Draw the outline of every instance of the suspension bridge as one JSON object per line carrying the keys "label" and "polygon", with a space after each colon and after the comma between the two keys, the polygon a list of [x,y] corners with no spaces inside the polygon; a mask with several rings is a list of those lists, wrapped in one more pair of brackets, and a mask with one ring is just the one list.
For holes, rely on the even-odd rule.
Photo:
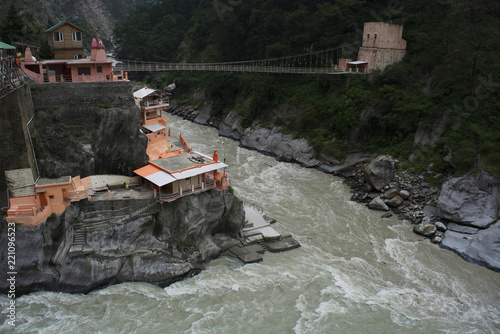
{"label": "suspension bridge", "polygon": [[344,74],[365,73],[358,70],[357,66],[345,67],[339,67],[338,62],[341,48],[337,47],[332,49],[285,57],[256,60],[228,62],[202,63],[180,63],[152,62],[121,60],[118,59],[114,67],[114,72],[154,72],[187,71],[222,72],[241,72],[264,73],[289,74],[318,75],[333,75]]}

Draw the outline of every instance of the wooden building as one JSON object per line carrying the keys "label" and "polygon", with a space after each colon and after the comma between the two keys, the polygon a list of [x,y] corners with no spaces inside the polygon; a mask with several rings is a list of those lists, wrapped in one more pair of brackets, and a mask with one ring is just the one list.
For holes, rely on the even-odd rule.
{"label": "wooden building", "polygon": [[84,57],[83,38],[83,30],[80,28],[66,21],[62,21],[45,31],[47,34],[48,42],[51,48],[55,59],[81,59]]}

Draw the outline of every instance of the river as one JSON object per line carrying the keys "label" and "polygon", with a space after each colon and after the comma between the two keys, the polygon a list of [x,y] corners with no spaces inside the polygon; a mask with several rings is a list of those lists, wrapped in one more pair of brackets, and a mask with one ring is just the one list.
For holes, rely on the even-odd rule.
{"label": "river", "polygon": [[[273,158],[239,147],[237,142],[219,136],[216,129],[200,126],[169,115],[169,126],[181,132],[195,150],[209,154],[218,147],[219,158],[227,157],[229,178],[238,197],[262,207],[266,214],[278,220],[301,244],[302,248],[280,253],[264,253],[264,262],[244,265],[236,260],[224,257],[213,261],[198,275],[163,289],[146,283],[124,283],[93,292],[87,295],[43,292],[23,296],[17,300],[17,333],[322,333],[500,333],[500,274],[466,262],[452,252],[440,248],[412,232],[412,224],[392,218],[383,219],[380,212],[370,210],[363,205],[350,201],[350,190],[339,178],[289,163],[278,162]],[[3,295],[0,299],[3,319],[0,333],[9,333],[6,315],[7,298]]]}

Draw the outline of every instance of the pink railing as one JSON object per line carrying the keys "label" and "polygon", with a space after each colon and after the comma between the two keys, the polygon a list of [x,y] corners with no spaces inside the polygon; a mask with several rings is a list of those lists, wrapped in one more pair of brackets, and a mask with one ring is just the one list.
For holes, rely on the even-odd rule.
{"label": "pink railing", "polygon": [[35,216],[43,212],[45,207],[39,207],[41,206],[37,207],[29,207],[19,208],[19,207],[15,209],[12,208],[7,211],[7,217],[22,217]]}
{"label": "pink railing", "polygon": [[215,186],[214,188],[214,183],[209,181],[210,182],[205,183],[203,187],[201,185],[195,186],[190,188],[182,189],[182,192],[178,192],[170,194],[162,194],[160,198],[160,200],[166,202],[170,202],[175,200],[178,198],[191,194],[200,192],[209,189],[216,188]]}
{"label": "pink railing", "polygon": [[72,201],[70,202],[78,201],[88,198],[88,195],[87,190],[80,190],[82,191],[77,191],[65,192],[64,195],[64,201]]}

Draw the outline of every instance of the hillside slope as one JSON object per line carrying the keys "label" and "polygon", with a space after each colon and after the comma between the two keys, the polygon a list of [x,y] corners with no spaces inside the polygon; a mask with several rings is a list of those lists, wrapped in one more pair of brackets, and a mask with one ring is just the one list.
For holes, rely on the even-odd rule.
{"label": "hillside slope", "polygon": [[9,8],[12,3],[15,5],[16,13],[22,20],[22,26],[19,33],[15,35],[13,40],[10,40],[4,36],[1,41],[9,43],[16,42],[40,46],[44,41],[45,36],[44,31],[54,25],[61,21],[66,20],[78,26],[84,30],[84,44],[90,47],[90,28],[92,28],[93,33],[101,37],[105,42],[108,50],[114,50],[113,31],[116,24],[125,18],[129,10],[143,1],[141,0],[81,0],[77,1],[67,0],[58,1],[52,0],[26,0],[20,1],[4,0],[0,0],[0,21],[2,25],[7,23]]}
{"label": "hillside slope", "polygon": [[[360,43],[363,21],[390,21],[404,25],[403,38],[408,41],[407,55],[402,62],[368,77],[338,78],[227,74],[190,75],[175,73],[154,78],[151,83],[160,87],[172,82],[178,83],[178,94],[188,103],[196,102],[190,96],[197,91],[205,91],[204,98],[214,101],[214,113],[222,118],[234,110],[243,118],[246,126],[256,122],[283,126],[285,131],[307,139],[317,151],[340,156],[351,149],[391,154],[418,170],[432,166],[436,171],[448,174],[468,172],[481,162],[490,173],[500,177],[500,154],[496,148],[500,143],[500,123],[498,98],[500,47],[496,42],[500,33],[500,4],[492,1],[475,0],[468,2],[450,1],[410,0],[401,2],[360,0],[324,1],[311,1],[304,3],[298,1],[260,0],[252,3],[240,2],[228,3],[222,2],[186,1],[180,5],[173,1],[166,0],[144,4],[136,8],[134,14],[117,27],[115,32],[119,45],[118,54],[125,59],[164,61],[226,61],[277,57],[336,47],[339,56],[355,58]],[[279,106],[294,106],[294,113],[283,117],[268,117]],[[277,119],[283,124],[272,124]]]}

